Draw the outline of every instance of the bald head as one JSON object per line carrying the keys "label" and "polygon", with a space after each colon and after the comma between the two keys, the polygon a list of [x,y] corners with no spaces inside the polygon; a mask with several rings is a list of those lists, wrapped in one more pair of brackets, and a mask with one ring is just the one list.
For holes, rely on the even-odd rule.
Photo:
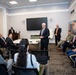
{"label": "bald head", "polygon": [[57,23],[56,28],[59,28],[59,25]]}
{"label": "bald head", "polygon": [[46,23],[42,23],[42,29],[46,28]]}

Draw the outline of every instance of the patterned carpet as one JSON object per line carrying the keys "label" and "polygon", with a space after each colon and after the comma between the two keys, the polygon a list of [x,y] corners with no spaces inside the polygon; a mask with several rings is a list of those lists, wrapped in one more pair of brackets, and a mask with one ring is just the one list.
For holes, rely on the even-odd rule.
{"label": "patterned carpet", "polygon": [[51,44],[49,47],[50,60],[49,63],[49,72],[50,74],[48,75],[76,75],[76,68],[74,68],[72,67],[70,59],[66,56],[68,55],[63,55],[63,52],[59,50],[56,49],[55,45]]}

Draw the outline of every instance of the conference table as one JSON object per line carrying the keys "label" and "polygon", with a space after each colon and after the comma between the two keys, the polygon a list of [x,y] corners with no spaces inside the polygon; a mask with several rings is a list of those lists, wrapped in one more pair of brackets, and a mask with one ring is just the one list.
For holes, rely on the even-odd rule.
{"label": "conference table", "polygon": [[[30,45],[34,45],[32,46],[37,47],[37,49],[39,49],[40,43],[40,39],[28,39]],[[13,43],[18,44],[19,46],[19,44],[21,40],[22,39],[16,39],[18,40],[14,40]],[[38,44],[38,47],[37,46]]]}

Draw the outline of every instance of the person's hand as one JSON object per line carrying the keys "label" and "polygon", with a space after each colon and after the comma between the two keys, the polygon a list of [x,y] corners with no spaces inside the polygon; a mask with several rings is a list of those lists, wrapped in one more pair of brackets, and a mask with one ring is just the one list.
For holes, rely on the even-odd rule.
{"label": "person's hand", "polygon": [[76,52],[76,48],[71,51]]}
{"label": "person's hand", "polygon": [[57,36],[57,34],[54,35]]}
{"label": "person's hand", "polygon": [[66,40],[67,39],[63,40],[65,43]]}
{"label": "person's hand", "polygon": [[44,36],[40,36],[41,39],[45,37]]}
{"label": "person's hand", "polygon": [[7,45],[6,41],[5,44]]}
{"label": "person's hand", "polygon": [[73,42],[70,42],[70,44],[73,44]]}

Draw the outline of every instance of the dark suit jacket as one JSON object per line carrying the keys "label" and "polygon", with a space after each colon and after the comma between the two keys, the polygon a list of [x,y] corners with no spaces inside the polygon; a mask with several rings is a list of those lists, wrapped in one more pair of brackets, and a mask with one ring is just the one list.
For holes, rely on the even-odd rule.
{"label": "dark suit jacket", "polygon": [[[12,30],[10,28],[8,34],[12,33]],[[15,30],[13,30],[13,33],[15,33]]]}
{"label": "dark suit jacket", "polygon": [[8,37],[6,38],[7,46],[14,49],[15,47],[16,49],[16,46],[13,42],[13,40]]}
{"label": "dark suit jacket", "polygon": [[[57,37],[61,37],[61,28],[59,28],[57,33]],[[54,33],[55,35],[56,33],[56,27]]]}
{"label": "dark suit jacket", "polygon": [[[0,38],[0,43],[1,47],[6,47],[7,46],[3,40],[4,39],[6,41],[4,37]],[[2,38],[3,38],[3,39],[2,40]]]}
{"label": "dark suit jacket", "polygon": [[49,40],[48,37],[50,34],[48,27],[47,29],[46,27],[42,35],[41,35],[42,29],[40,32],[40,36],[43,36],[45,37],[40,40],[44,42],[44,43],[48,43]]}

